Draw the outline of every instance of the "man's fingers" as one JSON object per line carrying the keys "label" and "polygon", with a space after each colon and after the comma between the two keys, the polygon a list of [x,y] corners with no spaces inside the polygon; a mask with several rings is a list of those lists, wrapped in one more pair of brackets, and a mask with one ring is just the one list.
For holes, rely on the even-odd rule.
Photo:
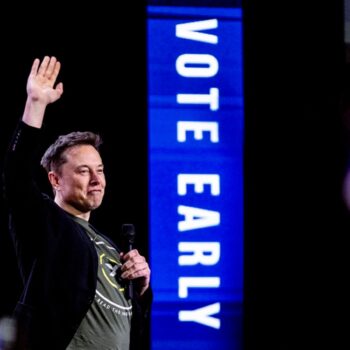
{"label": "man's fingers", "polygon": [[31,76],[35,76],[37,73],[40,61],[38,58],[36,58],[33,63],[32,66],[30,74]]}
{"label": "man's fingers", "polygon": [[57,77],[59,73],[61,67],[61,63],[60,62],[56,60],[53,70],[52,75],[52,79],[55,80],[56,80]]}
{"label": "man's fingers", "polygon": [[60,96],[63,92],[63,83],[61,82],[59,83],[58,83],[55,89],[58,93]]}
{"label": "man's fingers", "polygon": [[39,67],[39,69],[37,73],[39,75],[44,75],[46,71],[47,67],[49,63],[50,59],[48,56],[45,56],[43,60],[42,61],[42,62]]}
{"label": "man's fingers", "polygon": [[131,268],[127,270],[121,274],[121,277],[125,279],[133,279],[137,278],[144,277],[148,280],[149,279],[150,271],[148,267],[140,268],[138,268],[134,267],[136,268]]}
{"label": "man's fingers", "polygon": [[47,66],[47,68],[44,74],[48,79],[52,79],[54,78],[53,74],[55,70],[55,67],[57,63],[57,61],[56,57],[51,57]]}

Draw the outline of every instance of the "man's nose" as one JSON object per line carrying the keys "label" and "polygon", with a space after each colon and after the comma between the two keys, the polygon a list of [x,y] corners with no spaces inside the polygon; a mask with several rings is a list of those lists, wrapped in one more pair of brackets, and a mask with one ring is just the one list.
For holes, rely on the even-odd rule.
{"label": "man's nose", "polygon": [[93,183],[100,183],[101,180],[99,174],[97,172],[93,171],[91,171],[91,175],[90,182]]}

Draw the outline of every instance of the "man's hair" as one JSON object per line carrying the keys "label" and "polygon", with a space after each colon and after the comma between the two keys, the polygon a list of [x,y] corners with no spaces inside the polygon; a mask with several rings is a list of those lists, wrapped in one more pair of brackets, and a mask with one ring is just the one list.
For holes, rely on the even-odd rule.
{"label": "man's hair", "polygon": [[60,135],[57,139],[52,145],[48,147],[43,156],[40,163],[47,172],[52,170],[58,172],[60,168],[67,160],[65,155],[65,151],[69,148],[79,145],[92,145],[98,152],[100,146],[102,143],[102,139],[100,135],[89,131],[82,132],[78,131],[64,135]]}

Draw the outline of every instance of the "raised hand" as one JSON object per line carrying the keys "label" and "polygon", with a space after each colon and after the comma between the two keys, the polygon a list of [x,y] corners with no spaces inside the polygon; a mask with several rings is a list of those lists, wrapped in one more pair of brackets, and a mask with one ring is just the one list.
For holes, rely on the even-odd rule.
{"label": "raised hand", "polygon": [[54,86],[58,75],[60,70],[61,64],[55,57],[51,57],[45,56],[40,65],[40,59],[35,59],[32,66],[30,74],[28,78],[27,85],[27,94],[33,101],[37,101],[42,103],[46,105],[50,103],[54,102],[59,99],[63,92],[63,84],[59,83],[56,87]]}
{"label": "raised hand", "polygon": [[60,70],[61,66],[60,62],[54,57],[45,56],[41,63],[39,59],[34,60],[27,82],[27,99],[22,119],[25,123],[33,127],[40,128],[42,124],[47,105],[56,101],[60,98],[63,92],[63,83],[61,82],[55,86],[56,80]]}

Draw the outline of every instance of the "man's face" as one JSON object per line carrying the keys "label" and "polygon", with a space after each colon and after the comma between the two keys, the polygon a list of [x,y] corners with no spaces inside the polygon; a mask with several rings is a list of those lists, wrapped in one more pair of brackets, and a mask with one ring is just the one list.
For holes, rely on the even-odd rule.
{"label": "man's face", "polygon": [[78,145],[70,148],[65,151],[67,162],[62,165],[60,170],[60,174],[57,174],[57,179],[56,196],[63,207],[69,210],[72,207],[82,213],[88,212],[99,207],[103,199],[106,183],[103,164],[99,153],[92,145]]}

